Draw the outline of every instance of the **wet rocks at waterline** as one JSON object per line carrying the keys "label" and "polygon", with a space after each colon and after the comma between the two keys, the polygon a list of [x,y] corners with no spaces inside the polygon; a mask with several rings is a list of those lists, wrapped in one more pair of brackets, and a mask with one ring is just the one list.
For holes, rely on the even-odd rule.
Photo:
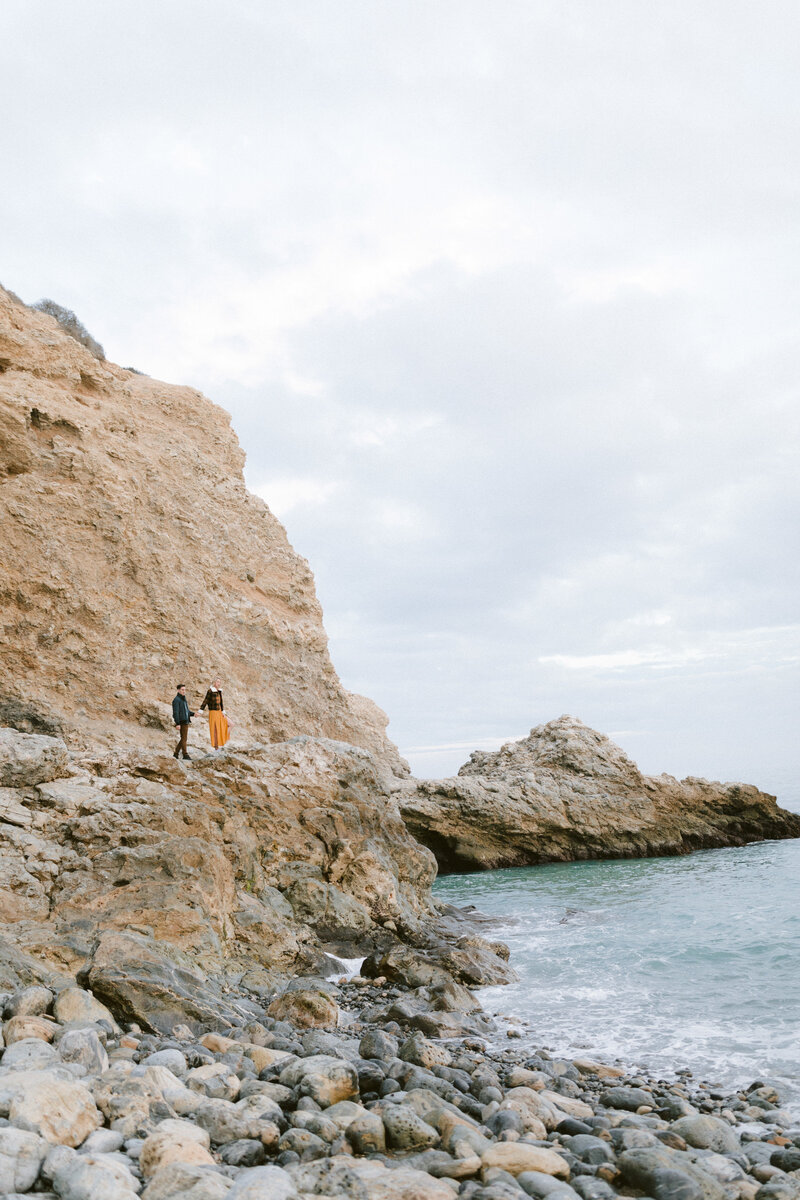
{"label": "wet rocks at waterline", "polygon": [[644,1195],[660,1200],[798,1200],[800,1196],[800,1126],[781,1106],[776,1090],[761,1081],[730,1095],[684,1072],[668,1082],[633,1073],[618,1064],[556,1058],[545,1050],[509,1043],[482,1017],[491,1040],[475,1034],[444,1040],[427,1037],[402,1010],[413,990],[398,980],[360,976],[334,984],[312,976],[298,981],[297,992],[325,997],[336,1008],[329,1029],[269,1014],[273,1004],[238,998],[248,1012],[220,1031],[199,1032],[179,1023],[169,1033],[147,1033],[136,1022],[123,1026],[90,991],[73,986],[57,992],[37,984],[1,997],[4,1047],[0,1061],[0,1195],[41,1195],[72,1200],[301,1200],[315,1196],[370,1200],[515,1200],[527,1196],[557,1200],[612,1200],[617,1195]]}

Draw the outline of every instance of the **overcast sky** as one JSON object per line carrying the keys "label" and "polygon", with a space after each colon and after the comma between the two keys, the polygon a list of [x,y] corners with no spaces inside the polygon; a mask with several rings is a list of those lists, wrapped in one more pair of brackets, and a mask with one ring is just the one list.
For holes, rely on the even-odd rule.
{"label": "overcast sky", "polygon": [[390,733],[422,775],[449,773],[469,756],[567,711],[615,737],[644,768],[791,786],[798,763],[798,444],[800,184],[800,7],[791,0],[197,0],[4,0],[0,8],[0,279],[30,303],[46,295],[75,310],[112,359],[170,381],[195,384],[229,410],[248,456],[247,481],[271,506],[315,571],[335,665],[346,685],[374,697],[391,715]]}

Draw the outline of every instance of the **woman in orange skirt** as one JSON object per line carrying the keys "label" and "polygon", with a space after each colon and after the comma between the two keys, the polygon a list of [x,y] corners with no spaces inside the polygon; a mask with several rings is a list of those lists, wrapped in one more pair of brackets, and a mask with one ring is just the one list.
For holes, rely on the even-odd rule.
{"label": "woman in orange skirt", "polygon": [[229,739],[229,724],[225,715],[223,697],[220,687],[220,679],[214,679],[211,684],[201,705],[201,710],[208,708],[209,720],[209,730],[212,747],[216,750],[222,748]]}

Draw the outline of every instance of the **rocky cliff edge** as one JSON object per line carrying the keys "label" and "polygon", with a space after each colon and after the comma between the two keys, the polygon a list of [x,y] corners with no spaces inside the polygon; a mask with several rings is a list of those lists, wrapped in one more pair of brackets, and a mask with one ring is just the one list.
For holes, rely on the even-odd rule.
{"label": "rocky cliff edge", "polygon": [[[408,834],[397,809],[396,786],[409,770],[385,734],[386,718],[372,702],[344,690],[332,666],[311,572],[265,504],[246,490],[242,472],[244,458],[226,413],[192,388],[171,386],[97,358],[50,317],[0,289],[0,674],[0,990],[44,982],[58,991],[81,981],[125,1020],[166,1031],[182,1021],[197,1029],[235,1020],[242,996],[266,1003],[287,976],[321,976],[336,968],[329,955],[372,956],[377,964],[400,945],[423,955],[457,954],[461,978],[509,977],[503,959],[478,939],[468,952],[463,927],[446,928],[430,894],[436,860]],[[192,764],[175,761],[171,701],[176,683],[185,680],[192,708],[218,674],[235,734],[223,753],[212,756],[202,722],[192,726]],[[419,984],[418,1008],[436,1009],[437,1001]]]}

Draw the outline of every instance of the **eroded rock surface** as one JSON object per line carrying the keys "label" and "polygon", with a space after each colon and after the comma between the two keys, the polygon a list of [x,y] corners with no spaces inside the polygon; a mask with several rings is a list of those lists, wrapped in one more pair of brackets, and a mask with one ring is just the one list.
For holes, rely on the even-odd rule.
{"label": "eroded rock surface", "polygon": [[775,798],[745,784],[645,776],[614,742],[572,717],[564,716],[532,730],[529,736],[494,753],[475,752],[454,778],[405,784],[400,806],[403,817],[412,834],[433,850],[442,870],[461,871],[580,859],[677,854],[705,848],[740,845],[765,838],[800,837],[800,816],[778,808]]}
{"label": "eroded rock surface", "polygon": [[[47,315],[24,306],[0,286],[0,535],[3,547],[0,587],[0,664],[4,681],[0,722],[30,733],[65,734],[72,740],[142,743],[142,732],[165,748],[173,733],[169,705],[177,682],[185,680],[191,705],[196,708],[213,675],[220,674],[236,737],[279,742],[298,733],[333,738],[370,749],[402,775],[408,770],[385,735],[386,717],[370,700],[346,692],[332,667],[311,569],[288,543],[285,531],[263,501],[247,491],[242,472],[244,457],[226,412],[192,388],[172,386],[97,359]],[[0,743],[0,786],[8,769]]]}
{"label": "eroded rock surface", "polygon": [[[63,777],[12,789],[14,806],[26,814],[27,823],[0,821],[0,917],[15,954],[0,956],[0,985],[89,983],[94,995],[119,1018],[166,1030],[181,1022],[206,1026],[234,1014],[224,990],[232,979],[256,990],[273,989],[281,975],[331,970],[323,948],[379,945],[400,935],[419,939],[433,915],[428,891],[436,870],[433,856],[410,837],[397,811],[391,773],[363,749],[307,737],[199,759],[189,766],[154,752],[126,751],[67,757],[59,740],[39,735],[34,740],[40,753],[50,741],[58,749]],[[34,1013],[36,994],[28,994],[29,1013],[15,1015],[9,1025],[9,1041],[30,1036],[26,1023],[46,1020]],[[65,989],[56,1002],[59,1015],[88,1006],[88,1001]],[[4,743],[12,752],[15,739],[27,748],[31,736],[6,729]]]}

